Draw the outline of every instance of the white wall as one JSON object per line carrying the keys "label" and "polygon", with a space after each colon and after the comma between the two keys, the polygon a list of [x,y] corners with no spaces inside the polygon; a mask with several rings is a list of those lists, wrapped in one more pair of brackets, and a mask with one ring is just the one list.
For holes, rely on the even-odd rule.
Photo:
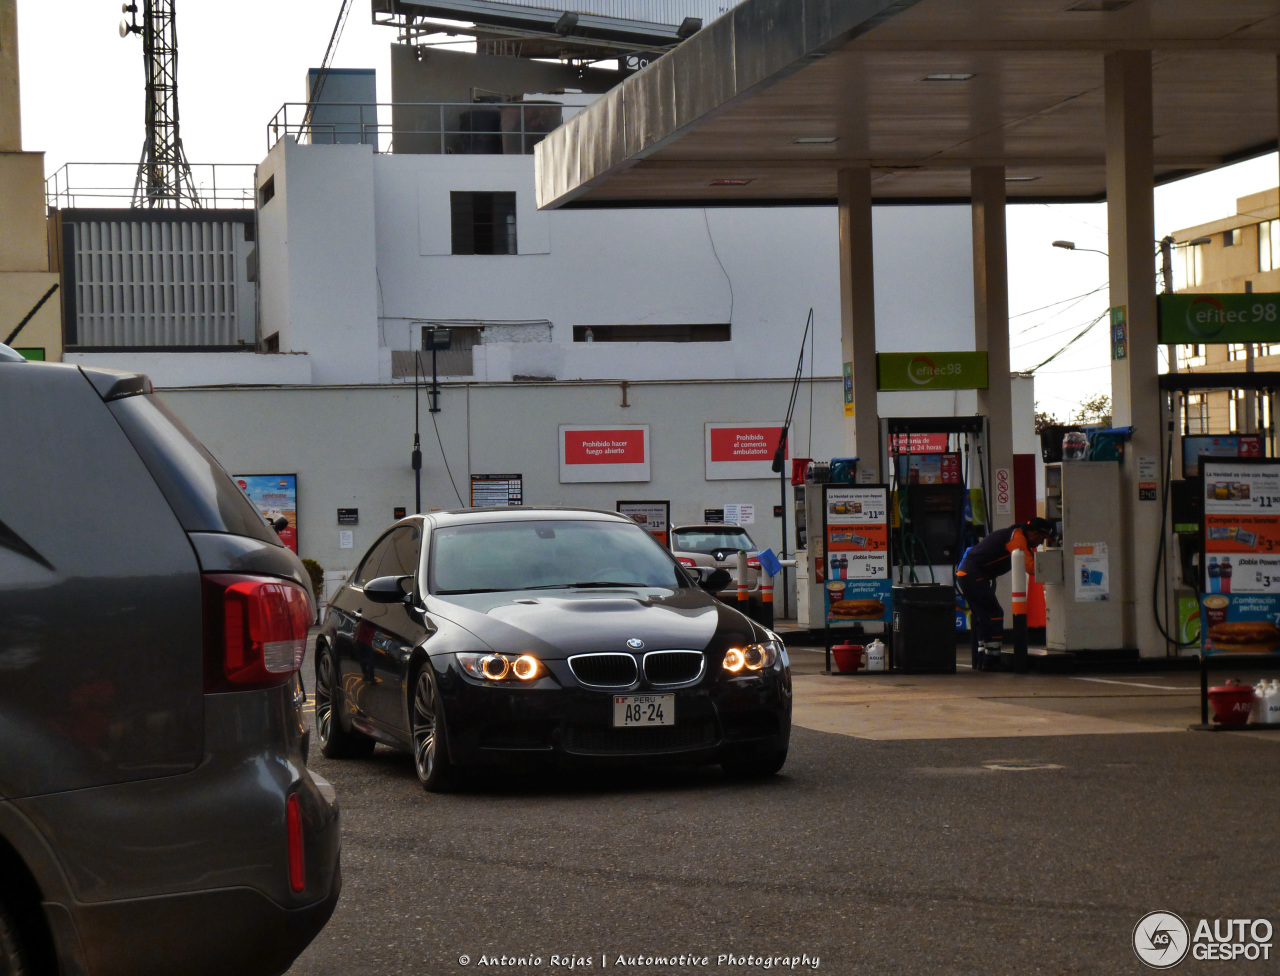
{"label": "white wall", "polygon": [[[434,423],[425,395],[420,402],[423,508],[452,508],[469,503],[470,473],[523,474],[526,505],[553,504],[614,510],[617,500],[670,499],[674,524],[702,521],[704,510],[738,502],[755,505],[757,523],[749,528],[758,543],[779,549],[781,522],[772,515],[781,498],[779,478],[722,481],[705,479],[703,426],[706,421],[782,422],[791,390],[789,381],[717,383],[628,383],[541,383],[454,385],[444,388]],[[394,507],[414,508],[414,478],[410,463],[414,431],[414,395],[411,387],[370,386],[279,389],[195,389],[163,391],[162,397],[232,474],[298,474],[300,555],[316,559],[328,571],[348,570],[392,519]],[[559,483],[558,426],[571,423],[651,425],[651,480],[646,483]],[[808,389],[798,399],[792,438],[794,455],[824,457],[840,454],[842,401],[838,379],[815,384],[815,416],[810,424]],[[338,526],[337,508],[359,508],[358,526]],[[339,531],[353,530],[354,548],[339,548]],[[791,508],[787,524],[794,539]]]}
{"label": "white wall", "polygon": [[[551,343],[495,341],[491,331],[475,355],[475,380],[501,382],[520,374],[565,379],[677,379],[783,377],[793,373],[808,310],[814,308],[817,374],[840,375],[837,215],[834,208],[692,209],[537,212],[533,207],[533,157],[468,155],[372,155],[361,146],[298,146],[286,139],[260,168],[259,184],[274,173],[276,197],[261,210],[264,335],[279,329],[283,348],[310,352],[316,383],[390,382],[390,349],[415,349],[421,321],[551,322]],[[874,218],[878,342],[884,351],[970,349],[974,343],[969,208],[877,208]],[[517,196],[519,254],[455,256],[450,253],[449,193],[454,190],[513,191]],[[573,343],[574,325],[710,324],[730,322],[732,341],[697,343]]]}
{"label": "white wall", "polygon": [[268,179],[274,179],[274,197],[259,209],[259,274],[261,293],[261,332],[264,337],[279,332],[281,352],[306,352],[311,356],[313,383],[376,383],[380,371],[376,336],[377,286],[372,147],[363,145],[299,145],[286,136],[273,149],[257,173],[259,192]]}

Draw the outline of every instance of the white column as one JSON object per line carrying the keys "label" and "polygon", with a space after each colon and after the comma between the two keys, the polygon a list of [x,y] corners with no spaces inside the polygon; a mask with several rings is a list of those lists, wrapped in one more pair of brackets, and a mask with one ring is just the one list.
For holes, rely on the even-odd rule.
{"label": "white column", "polygon": [[1156,554],[1161,531],[1161,507],[1157,500],[1139,500],[1137,472],[1144,459],[1155,459],[1156,470],[1163,470],[1159,399],[1155,285],[1154,186],[1151,53],[1147,51],[1123,51],[1105,55],[1107,186],[1111,306],[1125,308],[1126,328],[1124,355],[1119,359],[1113,332],[1108,332],[1114,425],[1135,428],[1121,470],[1121,497],[1113,502],[1100,498],[1097,503],[1119,505],[1123,551],[1111,560],[1124,610],[1124,634],[1117,636],[1117,646],[1138,649],[1143,657],[1165,656],[1168,648],[1156,625],[1153,612]]}
{"label": "white column", "polygon": [[[976,167],[971,172],[975,322],[975,349],[988,352],[988,388],[977,392],[978,412],[988,418],[989,430],[986,482],[993,523],[990,530],[1005,527],[1014,523],[1012,406],[1009,341],[1005,168],[1000,166]],[[1009,488],[1007,502],[997,497],[996,474],[999,470],[1007,472]],[[1034,418],[1021,418],[1030,426]]]}
{"label": "white column", "polygon": [[866,165],[839,170],[838,179],[842,356],[844,364],[851,364],[852,402],[845,403],[845,443],[847,454],[859,457],[858,476],[859,482],[879,482],[885,475],[880,469],[879,426],[876,392],[877,387],[871,182],[870,168]]}

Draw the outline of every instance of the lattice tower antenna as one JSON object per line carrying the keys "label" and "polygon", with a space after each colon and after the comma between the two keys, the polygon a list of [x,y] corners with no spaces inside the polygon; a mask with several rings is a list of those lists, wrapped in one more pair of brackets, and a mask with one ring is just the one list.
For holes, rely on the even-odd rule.
{"label": "lattice tower antenna", "polygon": [[177,45],[175,19],[175,0],[142,0],[142,23],[138,23],[139,4],[125,3],[121,9],[129,17],[120,23],[121,37],[134,33],[142,35],[146,86],[146,117],[147,133],[136,177],[132,200],[133,207],[201,207],[180,137],[177,83]]}

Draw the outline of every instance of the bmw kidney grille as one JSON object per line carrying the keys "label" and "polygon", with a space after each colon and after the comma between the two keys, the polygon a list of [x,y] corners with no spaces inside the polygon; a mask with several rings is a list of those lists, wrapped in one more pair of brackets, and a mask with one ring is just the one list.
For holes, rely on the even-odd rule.
{"label": "bmw kidney grille", "polygon": [[651,652],[645,655],[643,661],[644,674],[648,682],[654,685],[668,685],[681,684],[694,681],[701,677],[705,661],[704,656],[701,652],[685,650]]}
{"label": "bmw kidney grille", "polygon": [[637,665],[634,657],[628,654],[616,653],[597,653],[574,656],[568,659],[569,667],[578,681],[585,685],[606,688],[625,688],[635,684],[637,677]]}

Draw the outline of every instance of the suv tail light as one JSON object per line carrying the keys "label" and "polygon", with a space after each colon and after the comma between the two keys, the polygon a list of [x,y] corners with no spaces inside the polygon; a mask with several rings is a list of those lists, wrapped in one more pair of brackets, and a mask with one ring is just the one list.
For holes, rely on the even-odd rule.
{"label": "suv tail light", "polygon": [[747,565],[749,569],[759,570],[761,567],[758,558],[752,557],[748,557],[747,561]]}
{"label": "suv tail light", "polygon": [[697,565],[694,559],[686,557],[677,557],[679,564],[685,567],[693,567]]}
{"label": "suv tail light", "polygon": [[272,577],[224,574],[204,574],[205,693],[267,687],[283,684],[300,668],[305,650],[309,626],[315,617],[311,595],[297,583]]}

